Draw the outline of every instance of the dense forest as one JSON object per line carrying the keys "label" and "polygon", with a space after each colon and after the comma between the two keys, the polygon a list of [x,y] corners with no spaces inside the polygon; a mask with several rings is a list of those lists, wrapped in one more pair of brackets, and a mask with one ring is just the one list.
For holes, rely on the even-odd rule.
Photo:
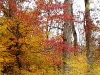
{"label": "dense forest", "polygon": [[100,29],[100,8],[100,1],[98,0],[83,0],[82,7],[84,7],[82,11],[81,8],[77,3],[77,0],[64,0],[64,2],[60,2],[59,0],[0,0],[0,75],[100,75],[100,33],[99,35]]}

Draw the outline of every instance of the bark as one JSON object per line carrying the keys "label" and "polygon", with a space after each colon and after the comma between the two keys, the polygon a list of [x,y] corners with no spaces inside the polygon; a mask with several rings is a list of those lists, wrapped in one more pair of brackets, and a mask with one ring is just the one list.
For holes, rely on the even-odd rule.
{"label": "bark", "polygon": [[85,1],[85,17],[84,15],[85,19],[84,17],[85,21],[84,23],[85,25],[84,24],[85,29],[84,27],[85,31],[86,43],[86,56],[88,60],[88,63],[90,66],[88,70],[89,73],[90,71],[91,75],[93,75],[91,71],[92,70],[93,58],[93,53],[92,42],[92,38],[91,33],[92,35],[90,24],[93,24],[91,23],[90,14],[90,9],[86,7],[88,6],[89,8],[89,0],[85,0],[84,3]]}
{"label": "bark", "polygon": [[88,8],[87,9],[87,5],[89,5],[89,1],[85,0],[85,19],[86,25],[83,26],[85,26],[85,30],[86,34],[85,32],[86,40],[86,48],[87,50],[86,55],[88,59],[88,63],[91,64],[93,63],[93,59],[92,61],[93,57],[93,49],[91,48],[92,44],[92,40],[91,37],[92,39],[91,33],[92,35],[91,31],[90,27],[91,29],[90,24],[91,24],[90,21],[90,12]]}
{"label": "bark", "polygon": [[74,46],[75,48],[78,44],[77,43],[77,34],[75,28],[74,23],[72,23],[72,29],[74,40]]}
{"label": "bark", "polygon": [[[77,34],[75,28],[74,22],[71,22],[72,27],[72,31],[74,39],[74,47],[76,47],[78,45],[77,40]],[[71,10],[72,8],[71,13],[73,17],[73,8],[71,4]],[[78,53],[79,52],[75,52],[74,55],[77,55]]]}
{"label": "bark", "polygon": [[[64,25],[63,26],[63,41],[65,44],[70,43],[71,43],[72,29],[72,22],[70,21],[65,21]],[[63,75],[68,74],[69,74],[69,73],[71,69],[69,65],[65,62],[66,58],[70,59],[70,54],[67,54],[67,50],[65,49],[63,49],[63,57],[62,55],[63,59]],[[65,11],[63,12],[68,14],[71,15],[72,15],[72,8],[71,7],[69,8]],[[72,1],[70,0],[65,0],[64,4],[70,3],[71,5]]]}

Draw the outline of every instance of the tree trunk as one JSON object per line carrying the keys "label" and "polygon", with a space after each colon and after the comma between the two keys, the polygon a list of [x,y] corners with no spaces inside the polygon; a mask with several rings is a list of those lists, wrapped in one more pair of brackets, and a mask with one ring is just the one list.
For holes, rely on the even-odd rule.
{"label": "tree trunk", "polygon": [[77,43],[77,34],[75,28],[74,23],[72,23],[72,29],[74,40],[74,46],[75,48],[78,44]]}
{"label": "tree trunk", "polygon": [[85,0],[85,13],[84,20],[85,18],[84,26],[85,30],[86,44],[86,56],[88,60],[88,63],[90,66],[88,70],[89,73],[90,71],[91,75],[93,75],[92,71],[91,73],[92,69],[93,59],[93,55],[92,42],[92,38],[91,33],[92,35],[90,24],[93,24],[91,22],[90,15],[89,2],[89,0]]}
{"label": "tree trunk", "polygon": [[[63,26],[63,41],[65,44],[70,43],[71,43],[72,29],[72,22],[70,21],[65,21],[64,25]],[[67,50],[65,49],[63,49],[63,57],[62,55],[63,59],[63,75],[68,74],[70,73],[71,69],[69,65],[65,62],[67,57],[69,60],[71,55],[69,54],[67,54]],[[71,7],[69,8],[65,11],[63,12],[68,14],[71,15],[72,15],[72,8]],[[73,2],[70,0],[65,0],[64,4],[69,4],[67,3],[71,4]]]}

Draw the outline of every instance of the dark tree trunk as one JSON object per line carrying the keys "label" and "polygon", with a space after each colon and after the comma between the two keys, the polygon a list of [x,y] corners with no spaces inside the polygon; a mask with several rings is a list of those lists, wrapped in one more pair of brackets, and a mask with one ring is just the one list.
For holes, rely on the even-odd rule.
{"label": "dark tree trunk", "polygon": [[85,1],[85,12],[84,21],[85,19],[84,24],[85,33],[86,41],[86,56],[88,60],[88,63],[90,66],[88,70],[89,73],[90,71],[91,75],[93,75],[92,71],[93,67],[92,69],[93,59],[93,53],[92,42],[92,38],[91,33],[92,35],[91,29],[91,25],[89,25],[93,23],[92,22],[90,18],[90,13],[89,4],[89,0],[85,0],[84,3]]}

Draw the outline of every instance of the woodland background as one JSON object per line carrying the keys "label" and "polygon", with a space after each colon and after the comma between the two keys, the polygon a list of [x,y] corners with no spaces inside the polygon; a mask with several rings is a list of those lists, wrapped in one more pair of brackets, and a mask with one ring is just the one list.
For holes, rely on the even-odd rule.
{"label": "woodland background", "polygon": [[[91,0],[84,0],[83,6],[85,11],[81,11],[81,10],[79,5],[75,4],[75,0],[64,0],[64,2],[63,3],[56,0],[0,0],[0,75],[100,75],[100,38],[99,34],[100,30],[100,17],[99,19],[100,13],[100,2],[99,0],[95,0],[95,2]],[[91,8],[91,3],[93,6],[93,8]],[[78,8],[74,8],[75,5]]]}

